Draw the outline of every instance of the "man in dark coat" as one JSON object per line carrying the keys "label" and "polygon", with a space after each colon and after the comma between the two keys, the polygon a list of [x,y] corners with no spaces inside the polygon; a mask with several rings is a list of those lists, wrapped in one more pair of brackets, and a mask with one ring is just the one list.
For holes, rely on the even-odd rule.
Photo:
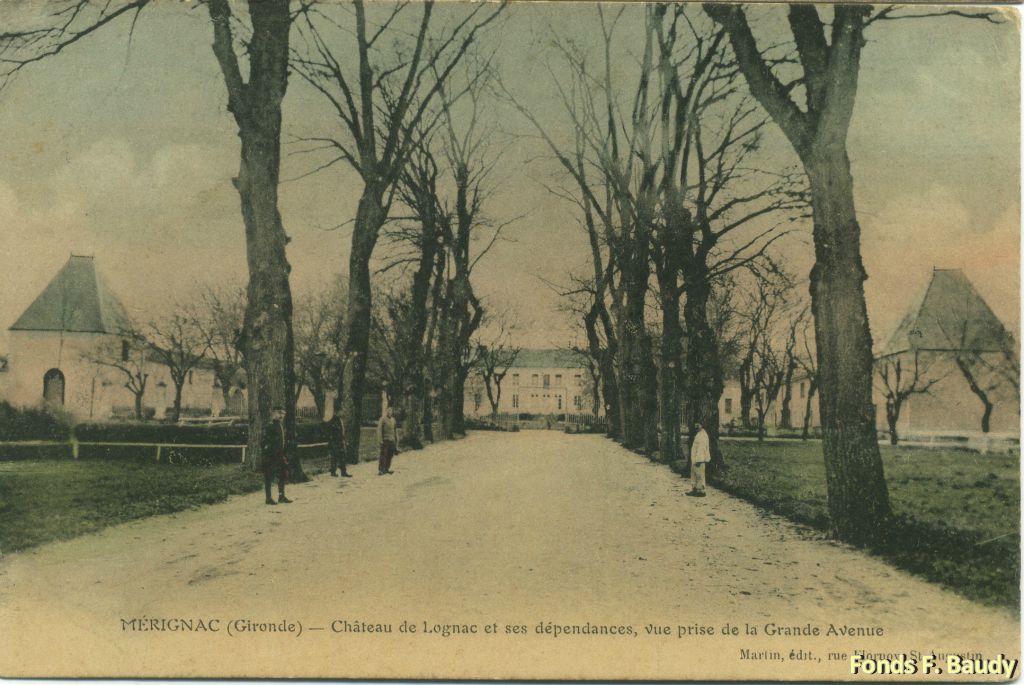
{"label": "man in dark coat", "polygon": [[[274,505],[278,503],[286,504],[292,501],[285,496],[285,483],[289,475],[289,463],[286,452],[287,448],[286,435],[284,424],[285,410],[281,407],[274,407],[271,414],[272,420],[263,427],[261,445],[264,470],[265,500],[266,505]],[[271,494],[272,482],[276,475],[278,482],[278,502],[274,501]]]}
{"label": "man in dark coat", "polygon": [[384,475],[393,473],[390,467],[393,458],[397,451],[398,433],[397,424],[389,405],[379,420],[377,428],[378,439],[380,444],[379,465],[378,475]]}
{"label": "man in dark coat", "polygon": [[345,456],[345,437],[343,424],[340,415],[340,402],[335,401],[333,407],[333,416],[322,423],[322,429],[329,448],[330,462],[330,475],[336,477],[340,466],[341,477],[352,477],[347,471]]}

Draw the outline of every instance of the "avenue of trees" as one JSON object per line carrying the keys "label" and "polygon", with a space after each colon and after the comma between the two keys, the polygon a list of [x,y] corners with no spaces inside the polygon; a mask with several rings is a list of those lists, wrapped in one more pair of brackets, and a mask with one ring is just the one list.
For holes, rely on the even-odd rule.
{"label": "avenue of trees", "polygon": [[[877,438],[872,391],[875,363],[863,287],[865,274],[846,139],[854,109],[865,28],[874,23],[936,15],[885,7],[791,5],[784,11],[789,44],[757,39],[742,5],[708,3],[702,6],[655,4],[639,8],[595,7],[603,45],[590,52],[559,36],[551,38],[562,65],[547,70],[574,139],[556,137],[553,122],[539,119],[508,90],[504,93],[547,145],[565,180],[551,190],[575,205],[590,242],[592,273],[565,293],[579,300],[588,351],[601,376],[610,434],[643,453],[673,462],[684,455],[677,436],[700,421],[711,437],[712,472],[724,466],[717,438],[724,368],[733,363],[742,387],[741,418],[749,425],[752,409],[760,436],[772,402],[781,401],[781,423],[792,424],[792,380],[798,372],[810,383],[806,410],[816,395],[820,411],[830,517],[836,536],[860,544],[884,534],[891,511]],[[787,226],[807,215],[811,218],[815,261],[809,277],[809,310],[791,293],[794,283],[780,284],[772,248]],[[723,358],[726,340],[712,327],[712,305],[738,297],[747,301],[738,307],[744,330],[734,360]],[[767,126],[777,127],[795,152],[800,168],[783,169],[756,154]],[[896,413],[907,393],[927,392],[928,385],[902,375],[889,409]],[[995,22],[991,14],[954,11],[937,13]],[[990,414],[985,387],[975,382],[970,386]],[[745,294],[730,293],[738,281],[745,282]],[[970,384],[970,364],[957,363]],[[813,321],[813,344],[806,327]]]}
{"label": "avenue of trees", "polygon": [[[482,57],[478,75],[460,70],[482,33],[502,15],[503,3],[436,9],[434,2],[375,5],[356,0],[349,5],[266,0],[238,5],[222,0],[206,0],[213,50],[241,144],[239,170],[233,182],[239,197],[249,273],[242,323],[228,346],[223,331],[206,330],[207,346],[228,380],[228,367],[242,360],[246,373],[250,424],[249,445],[253,468],[261,469],[261,433],[273,406],[285,406],[287,440],[294,442],[296,392],[306,385],[321,403],[327,383],[341,396],[352,458],[357,452],[373,318],[370,259],[397,196],[417,192],[413,158],[444,157],[443,186],[419,189],[419,202],[407,208],[424,224],[421,267],[406,294],[417,315],[389,322],[388,328],[413,355],[414,372],[394,381],[399,404],[423,416],[419,424],[430,439],[433,413],[429,394],[442,390],[437,410],[443,437],[462,429],[462,393],[455,381],[466,378],[471,336],[484,313],[468,278],[482,252],[471,249],[482,223],[483,186],[495,152],[480,144],[484,131],[452,112],[468,91],[479,97],[479,79],[489,68]],[[318,170],[339,162],[350,165],[364,183],[353,227],[346,298],[333,322],[323,324],[344,336],[320,352],[305,346],[297,366],[293,303],[286,247],[289,241],[278,206],[281,159],[282,105],[292,75],[319,91],[337,112],[338,127],[306,140],[334,157],[317,166]],[[75,43],[120,30],[131,34],[141,13],[150,11],[150,0],[100,4],[86,0],[59,0],[42,6],[16,8],[0,38],[0,62],[5,83],[43,60],[56,60]],[[145,377],[125,371],[141,408]],[[429,365],[424,358],[425,349],[438,351]],[[305,330],[305,334],[328,334],[328,329]],[[402,316],[393,306],[388,315]],[[301,464],[293,470],[301,478]]]}
{"label": "avenue of trees", "polygon": [[[260,468],[260,433],[274,405],[285,406],[288,439],[294,441],[297,394],[308,389],[321,416],[338,396],[352,461],[356,458],[367,392],[385,390],[411,447],[464,432],[464,388],[471,368],[482,369],[492,413],[497,413],[502,380],[518,352],[506,335],[484,341],[486,306],[474,289],[473,273],[515,217],[491,214],[506,133],[495,117],[503,108],[543,146],[558,175],[549,190],[570,203],[588,239],[587,267],[567,292],[584,333],[584,353],[613,438],[663,462],[684,459],[697,422],[709,431],[713,471],[726,468],[719,442],[719,404],[727,373],[741,381],[740,420],[763,436],[766,417],[777,402],[784,425],[791,427],[794,401],[818,402],[831,520],[836,536],[860,544],[884,532],[891,512],[876,434],[872,387],[877,372],[864,296],[859,226],[847,145],[866,30],[871,24],[914,18],[913,10],[857,5],[772,7],[784,30],[781,44],[756,35],[746,8],[737,4],[594,5],[594,41],[550,33],[543,74],[554,96],[554,119],[522,97],[503,72],[493,40],[507,14],[505,3],[341,3],[205,0],[215,60],[241,144],[236,189],[247,248],[248,281],[242,294],[211,289],[194,309],[129,336],[167,366],[176,387],[174,412],[180,411],[181,381],[202,357],[210,359],[225,399],[245,369],[253,468]],[[336,218],[352,235],[342,278],[293,301],[287,234],[279,207],[284,99],[296,79],[332,114],[319,130],[301,129],[296,151],[330,194],[339,168],[356,180],[354,215]],[[130,32],[151,1],[58,0],[13,13],[0,37],[1,74],[11,79],[41,60],[59,60],[71,44],[113,31]],[[930,388],[916,363],[883,372],[893,428],[905,399]],[[786,272],[782,238],[810,221],[814,265],[808,276]],[[978,380],[983,360],[961,356],[958,367],[990,415],[987,384]],[[146,381],[129,354],[120,367],[140,409]],[[776,131],[790,146],[797,164],[784,168],[763,146]],[[805,399],[791,396],[797,375],[810,384]],[[949,13],[992,21],[989,14]]]}

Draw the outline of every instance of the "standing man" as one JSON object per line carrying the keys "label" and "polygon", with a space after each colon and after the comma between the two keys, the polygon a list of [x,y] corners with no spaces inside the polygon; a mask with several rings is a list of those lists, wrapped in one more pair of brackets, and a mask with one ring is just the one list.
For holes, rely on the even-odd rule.
{"label": "standing man", "polygon": [[379,466],[379,470],[378,475],[392,474],[390,467],[393,456],[396,454],[397,437],[397,423],[393,416],[391,407],[387,406],[378,424],[377,428],[378,438],[380,443]]}
{"label": "standing man", "polygon": [[345,440],[344,429],[340,414],[341,403],[337,398],[333,404],[333,415],[322,424],[322,429],[329,447],[330,461],[330,475],[337,478],[339,466],[342,477],[352,477],[347,471],[344,451],[345,447]]}
{"label": "standing man", "polygon": [[705,471],[706,465],[710,460],[710,452],[709,437],[700,422],[694,422],[696,433],[690,450],[692,489],[686,495],[700,497],[706,496],[705,489]]}
{"label": "standing man", "polygon": [[272,410],[270,422],[264,426],[261,444],[264,470],[265,502],[268,506],[277,504],[271,496],[271,484],[276,475],[278,482],[278,502],[285,504],[292,502],[285,495],[285,483],[289,475],[289,464],[286,452],[287,447],[284,423],[285,411],[283,407],[275,406]]}

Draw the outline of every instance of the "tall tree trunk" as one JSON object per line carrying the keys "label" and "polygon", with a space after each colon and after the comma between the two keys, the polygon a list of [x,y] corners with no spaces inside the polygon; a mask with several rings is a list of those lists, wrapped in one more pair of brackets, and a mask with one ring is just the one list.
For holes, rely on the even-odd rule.
{"label": "tall tree trunk", "polygon": [[[324,381],[321,379],[311,384],[310,389],[314,402],[317,413],[318,420],[323,421],[326,414],[326,389],[324,385]],[[295,397],[298,399],[298,392]]]}
{"label": "tall tree trunk", "polygon": [[358,205],[352,239],[352,246],[349,263],[349,275],[347,313],[347,335],[344,347],[346,362],[342,376],[342,399],[341,415],[345,430],[348,459],[351,464],[358,459],[366,374],[367,369],[372,312],[370,273],[369,264],[380,230],[386,218],[382,204],[383,192],[369,183],[364,189]]}
{"label": "tall tree trunk", "polygon": [[649,456],[653,456],[658,445],[657,434],[657,374],[653,359],[651,340],[646,328],[645,311],[649,267],[645,250],[638,250],[634,245],[630,250],[635,253],[627,256],[621,262],[622,272],[620,287],[624,292],[622,315],[618,318],[619,328],[617,337],[619,348],[618,358],[620,406],[623,444],[629,448],[638,449]]}
{"label": "tall tree trunk", "polygon": [[174,400],[173,400],[171,421],[176,423],[180,419],[182,406],[183,383],[174,382],[175,389]]}
{"label": "tall tree trunk", "polygon": [[889,432],[890,445],[897,446],[899,438],[898,439],[897,426],[901,407],[899,402],[893,402],[886,405],[886,415]]}
{"label": "tall tree trunk", "polygon": [[406,447],[420,450],[425,430],[423,408],[427,350],[425,338],[428,324],[431,276],[434,271],[437,248],[436,226],[427,219],[422,224],[419,262],[412,281],[410,302],[409,329],[406,339],[408,347],[405,351],[408,361],[408,380],[406,386],[401,389],[403,396],[401,400],[405,422],[402,433],[402,443]]}
{"label": "tall tree trunk", "polygon": [[805,405],[802,434],[802,439],[806,441],[809,437],[813,406],[813,398],[817,391],[817,381],[816,377],[809,381],[809,385]]}
{"label": "tall tree trunk", "polygon": [[435,394],[439,373],[438,364],[441,356],[435,352],[435,343],[444,305],[443,288],[445,271],[447,266],[446,251],[438,250],[436,256],[433,281],[430,298],[430,316],[424,344],[424,380],[422,400],[424,441],[434,442],[435,438],[434,428],[435,416]]}
{"label": "tall tree trunk", "polygon": [[134,393],[134,412],[136,420],[144,420],[143,393]]}
{"label": "tall tree trunk", "polygon": [[682,340],[683,332],[680,323],[679,298],[675,274],[661,278],[662,339],[660,349],[660,356],[658,393],[660,410],[660,457],[663,462],[670,463],[681,458],[680,437],[682,419],[681,414],[681,389],[678,382],[682,360]]}
{"label": "tall tree trunk", "polygon": [[684,277],[686,292],[683,314],[687,332],[687,353],[685,357],[687,382],[685,388],[688,410],[687,423],[690,436],[695,435],[694,423],[699,421],[709,436],[711,458],[709,468],[712,473],[721,472],[725,464],[719,443],[720,427],[719,402],[724,390],[723,373],[717,338],[708,318],[708,304],[711,294],[711,286],[706,271],[687,271]]}
{"label": "tall tree trunk", "polygon": [[468,369],[460,365],[457,371],[453,397],[453,429],[458,434],[465,434],[466,429],[464,408],[465,406],[465,384],[468,377]]}
{"label": "tall tree trunk", "polygon": [[780,417],[779,428],[792,429],[792,412],[791,408],[792,398],[792,381],[796,366],[796,362],[792,360],[787,364],[785,375],[783,382],[783,395],[780,407]]}
{"label": "tall tree trunk", "polygon": [[990,399],[986,390],[982,388],[971,366],[971,361],[959,355],[955,358],[955,362],[968,384],[971,391],[979,400],[983,406],[983,413],[981,419],[981,429],[983,433],[988,433],[990,429],[990,419],[994,408],[994,404]]}
{"label": "tall tree trunk", "polygon": [[[253,469],[262,470],[261,440],[263,427],[269,422],[271,409],[276,405],[286,408],[286,439],[289,445],[295,445],[294,348],[292,324],[292,300],[289,282],[290,267],[286,255],[287,238],[278,209],[278,191],[280,160],[281,104],[287,87],[290,20],[288,0],[269,0],[248,5],[253,31],[248,45],[249,81],[243,83],[231,31],[231,11],[226,0],[210,0],[208,7],[214,27],[214,48],[228,91],[228,107],[236,121],[241,142],[240,169],[234,184],[239,194],[245,230],[249,279],[242,338],[248,381],[249,434],[248,449]],[[292,479],[306,480],[297,455],[292,459]]]}
{"label": "tall tree trunk", "polygon": [[812,190],[813,226],[816,261],[811,273],[811,293],[817,346],[819,398],[831,522],[839,537],[849,542],[862,543],[877,537],[881,524],[889,518],[891,511],[876,433],[872,389],[873,367],[872,346],[863,287],[866,276],[860,256],[860,228],[856,217],[849,161],[844,147],[823,146],[804,159]]}
{"label": "tall tree trunk", "polygon": [[221,413],[226,413],[230,405],[229,404],[231,401],[231,385],[222,381],[221,382],[221,387],[222,399],[224,408]]}
{"label": "tall tree trunk", "polygon": [[601,355],[601,395],[604,403],[606,427],[606,433],[609,438],[616,439],[620,437],[621,418],[620,413],[620,395],[618,387],[615,356],[610,350],[604,349]]}
{"label": "tall tree trunk", "polygon": [[[615,355],[611,347],[614,343],[614,335],[604,302],[596,300],[583,319],[591,358],[595,360],[599,367],[601,388],[599,393],[595,383],[594,396],[594,416],[596,420],[600,412],[599,395],[604,397],[606,429],[607,436],[614,439],[620,435],[619,392],[616,380]],[[597,328],[599,318],[605,327],[607,346],[602,346]],[[603,299],[603,292],[599,287],[598,291]]]}
{"label": "tall tree trunk", "polygon": [[434,379],[436,395],[435,409],[437,413],[438,429],[438,437],[442,440],[451,440],[454,435],[452,409],[452,384],[454,376],[452,349],[455,345],[455,315],[453,311],[454,285],[450,280],[446,285],[438,321],[438,339]]}
{"label": "tall tree trunk", "polygon": [[871,7],[853,3],[832,7],[831,44],[825,41],[825,23],[811,4],[791,3],[788,17],[803,72],[806,109],[801,109],[760,53],[743,10],[739,5],[705,3],[705,11],[728,31],[734,55],[753,95],[778,124],[801,159],[810,182],[816,260],[810,277],[818,359],[819,398],[831,524],[838,537],[856,544],[872,541],[886,532],[891,510],[876,433],[872,397],[872,346],[863,289],[866,274],[860,256],[860,229],[857,221],[846,141],[855,103],[864,29]]}
{"label": "tall tree trunk", "polygon": [[751,419],[751,413],[754,396],[753,385],[750,379],[752,371],[751,367],[753,362],[752,357],[748,355],[741,363],[739,369],[740,399],[740,420],[743,428],[750,428],[752,424]]}

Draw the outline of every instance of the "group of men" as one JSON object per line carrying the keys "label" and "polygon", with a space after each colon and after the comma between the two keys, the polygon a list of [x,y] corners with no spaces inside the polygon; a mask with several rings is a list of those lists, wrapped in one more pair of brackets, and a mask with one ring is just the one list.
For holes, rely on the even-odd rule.
{"label": "group of men", "polygon": [[[264,429],[262,439],[264,466],[265,501],[267,505],[292,503],[285,495],[285,484],[290,475],[284,424],[284,409],[276,406],[272,411],[272,419]],[[335,401],[333,415],[322,423],[322,429],[329,447],[331,476],[351,477],[347,470],[345,456],[346,438],[339,405]],[[705,468],[710,459],[709,437],[699,422],[694,425],[696,433],[690,451],[692,489],[685,494],[701,498],[706,496]],[[378,475],[392,474],[391,463],[397,451],[398,427],[390,407],[386,407],[377,425],[377,435],[380,446],[378,465]],[[275,503],[271,493],[273,480],[276,476],[278,483],[278,498]]]}
{"label": "group of men", "polygon": [[[263,429],[261,444],[264,468],[265,501],[266,505],[287,504],[293,501],[285,496],[285,485],[290,476],[290,463],[288,457],[288,446],[284,424],[285,410],[281,407],[273,407],[271,414],[271,420]],[[346,444],[345,430],[340,414],[340,405],[335,401],[331,416],[322,422],[321,428],[329,450],[331,476],[353,477],[348,471],[345,458]],[[386,407],[377,426],[377,435],[380,446],[378,465],[378,475],[392,474],[391,465],[393,457],[397,454],[398,427],[390,407]],[[278,487],[278,497],[276,502],[272,496],[272,485],[276,477]]]}

